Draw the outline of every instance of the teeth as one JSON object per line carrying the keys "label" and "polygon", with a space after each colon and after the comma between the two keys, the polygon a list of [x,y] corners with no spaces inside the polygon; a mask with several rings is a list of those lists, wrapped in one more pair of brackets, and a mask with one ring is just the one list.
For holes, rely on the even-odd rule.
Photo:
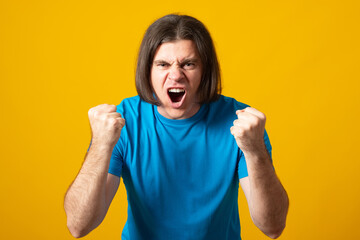
{"label": "teeth", "polygon": [[173,88],[168,90],[170,92],[176,93],[185,92],[185,91],[186,90],[177,88]]}

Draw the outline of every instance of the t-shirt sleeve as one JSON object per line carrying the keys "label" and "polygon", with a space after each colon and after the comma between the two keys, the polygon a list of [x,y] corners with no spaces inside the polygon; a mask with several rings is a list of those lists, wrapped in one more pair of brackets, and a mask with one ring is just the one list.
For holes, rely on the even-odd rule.
{"label": "t-shirt sleeve", "polygon": [[118,144],[116,144],[114,148],[111,156],[109,168],[108,173],[110,173],[119,177],[121,177],[122,171],[123,162],[119,149]]}
{"label": "t-shirt sleeve", "polygon": [[[242,151],[240,151],[240,159],[238,165],[238,171],[239,179],[249,176],[248,175],[247,167],[244,155]],[[271,146],[269,138],[267,133],[265,129],[264,136],[264,141],[268,152],[270,156],[271,162],[272,160],[272,146]]]}
{"label": "t-shirt sleeve", "polygon": [[[109,166],[108,173],[121,177],[122,173],[123,161],[123,144],[122,138],[124,134],[126,126],[121,130],[121,134],[119,139],[113,150],[111,157]],[[123,101],[118,105],[117,106],[117,112],[121,114],[124,118],[124,101]]]}

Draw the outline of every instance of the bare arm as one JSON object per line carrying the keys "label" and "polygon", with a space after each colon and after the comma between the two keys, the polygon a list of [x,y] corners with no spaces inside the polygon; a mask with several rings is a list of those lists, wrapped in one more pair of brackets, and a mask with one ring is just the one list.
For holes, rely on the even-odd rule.
{"label": "bare arm", "polygon": [[75,237],[81,237],[86,235],[95,228],[103,221],[111,202],[118,188],[120,182],[120,178],[111,174],[109,174],[105,171],[106,167],[99,166],[95,163],[102,162],[107,162],[107,160],[99,158],[105,158],[106,154],[102,155],[100,150],[91,150],[91,148],[79,173],[67,192],[65,197],[64,206],[67,216],[67,224],[71,234]]}
{"label": "bare arm", "polygon": [[118,188],[120,182],[120,178],[108,173],[109,164],[113,148],[119,138],[121,130],[125,123],[120,114],[116,112],[116,106],[110,105],[101,105],[94,108],[89,111],[89,117],[93,135],[92,144],[85,158],[83,165],[75,179],[65,195],[64,206],[67,217],[67,224],[71,234],[75,237],[81,237],[86,235],[101,223],[105,216],[112,200]]}
{"label": "bare arm", "polygon": [[247,199],[251,216],[256,226],[268,236],[272,238],[276,238],[280,236],[285,226],[289,203],[288,197],[286,192],[276,175],[272,165],[271,160],[266,148],[263,138],[265,126],[265,115],[253,108],[248,108],[237,112],[239,118],[234,121],[234,125],[231,129],[231,132],[234,136],[239,147],[244,152],[248,170],[248,177],[239,180]]}
{"label": "bare arm", "polygon": [[253,222],[258,228],[268,236],[272,238],[276,238],[280,236],[285,227],[289,201],[286,192],[276,175],[272,167],[272,165],[264,162],[270,162],[269,157],[265,157],[255,156],[251,159],[253,157],[247,156],[247,164],[249,176],[239,180],[246,197]]}

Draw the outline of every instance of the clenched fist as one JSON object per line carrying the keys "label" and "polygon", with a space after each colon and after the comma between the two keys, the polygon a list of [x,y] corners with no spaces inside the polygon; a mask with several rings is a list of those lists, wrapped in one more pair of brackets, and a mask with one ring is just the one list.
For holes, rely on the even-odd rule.
{"label": "clenched fist", "polygon": [[234,121],[233,125],[230,129],[231,133],[234,137],[236,141],[239,148],[245,153],[255,153],[262,150],[266,149],[264,141],[264,135],[266,118],[264,114],[257,110],[248,106],[247,108],[240,110],[236,111],[238,118]]}
{"label": "clenched fist", "polygon": [[96,144],[110,147],[114,147],[118,140],[120,136],[121,130],[125,124],[125,119],[122,118],[121,114],[116,112],[116,106],[114,105],[103,104],[95,107],[91,108],[88,112],[89,119],[92,132],[92,144]]}

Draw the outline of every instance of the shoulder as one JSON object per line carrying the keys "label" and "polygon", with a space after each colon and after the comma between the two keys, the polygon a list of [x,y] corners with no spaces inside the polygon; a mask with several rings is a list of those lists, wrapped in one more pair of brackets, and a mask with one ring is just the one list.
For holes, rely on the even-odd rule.
{"label": "shoulder", "polygon": [[141,101],[140,97],[138,96],[132,96],[134,97],[124,98],[118,106],[119,108],[122,107],[122,108],[127,106],[131,106],[139,104]]}
{"label": "shoulder", "polygon": [[221,95],[218,100],[211,103],[210,104],[210,108],[218,112],[234,112],[234,111],[243,109],[247,107],[249,107],[250,106],[246,104],[238,101],[235,99],[231,97],[226,97],[228,96]]}
{"label": "shoulder", "polygon": [[127,123],[132,122],[138,122],[142,119],[150,119],[154,114],[154,106],[150,103],[143,101],[138,95],[133,97],[123,99],[119,105],[117,105],[117,112],[118,112],[126,119]]}
{"label": "shoulder", "polygon": [[145,109],[151,107],[152,105],[144,101],[137,95],[137,96],[130,97],[128,98],[124,98],[118,106],[117,104],[117,111],[121,113],[121,114],[124,113],[139,112],[140,109],[144,110]]}
{"label": "shoulder", "polygon": [[236,99],[229,97],[221,95],[218,100],[213,102],[209,103],[209,108],[207,117],[207,121],[211,124],[215,124],[216,122],[216,125],[223,124],[223,126],[227,128],[231,126],[233,122],[237,117],[236,115],[236,111],[239,110],[246,108],[248,105],[238,101]]}

